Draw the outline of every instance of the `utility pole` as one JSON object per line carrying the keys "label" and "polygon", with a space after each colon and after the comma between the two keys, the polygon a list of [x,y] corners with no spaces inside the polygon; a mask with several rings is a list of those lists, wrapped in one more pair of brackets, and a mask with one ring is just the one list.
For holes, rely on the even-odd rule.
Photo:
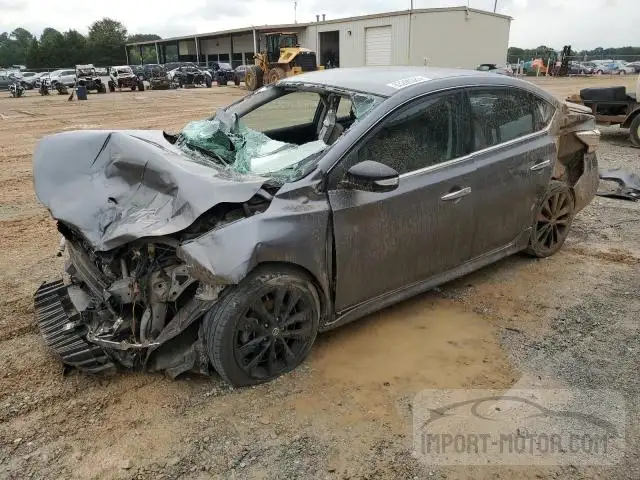
{"label": "utility pole", "polygon": [[493,13],[494,12],[495,14],[497,10],[497,6],[498,0],[495,0],[494,7]]}
{"label": "utility pole", "polygon": [[294,23],[298,24],[297,23],[297,0],[294,0]]}
{"label": "utility pole", "polygon": [[414,0],[410,0],[409,22],[408,36],[407,55],[407,65],[411,65],[411,46],[412,40],[411,36],[412,30],[412,17],[414,6]]}

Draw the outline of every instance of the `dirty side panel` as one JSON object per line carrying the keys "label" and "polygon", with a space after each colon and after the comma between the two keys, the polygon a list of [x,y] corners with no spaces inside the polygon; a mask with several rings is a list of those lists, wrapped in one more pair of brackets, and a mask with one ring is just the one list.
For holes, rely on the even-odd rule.
{"label": "dirty side panel", "polygon": [[329,210],[327,199],[321,194],[316,194],[310,188],[275,197],[270,206],[265,212],[213,230],[191,241],[184,243],[178,250],[178,254],[192,269],[193,274],[211,283],[222,284],[237,284],[252,270],[258,265],[267,262],[280,262],[296,265],[308,271],[316,280],[322,289],[325,300],[329,299],[329,267],[331,260],[327,256]]}

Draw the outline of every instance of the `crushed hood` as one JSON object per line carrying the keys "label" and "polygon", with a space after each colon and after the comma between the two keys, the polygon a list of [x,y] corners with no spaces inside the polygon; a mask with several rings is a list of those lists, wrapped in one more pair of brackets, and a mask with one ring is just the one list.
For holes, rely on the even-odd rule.
{"label": "crushed hood", "polygon": [[33,160],[34,186],[37,197],[49,210],[54,218],[75,228],[97,251],[106,251],[123,245],[138,238],[160,236],[176,233],[190,226],[199,216],[220,203],[240,203],[250,200],[267,181],[262,177],[238,174],[215,166],[196,162],[166,140],[162,131],[93,131],[88,130],[62,133],[46,137],[37,144]]}

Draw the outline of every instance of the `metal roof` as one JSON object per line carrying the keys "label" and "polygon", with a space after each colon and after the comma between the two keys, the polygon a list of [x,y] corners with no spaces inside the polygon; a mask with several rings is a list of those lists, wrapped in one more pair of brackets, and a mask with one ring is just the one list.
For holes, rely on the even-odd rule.
{"label": "metal roof", "polygon": [[391,67],[362,67],[331,69],[298,75],[284,79],[278,83],[282,85],[292,85],[309,84],[327,87],[333,87],[388,97],[407,86],[446,78],[494,75],[472,70],[426,67],[393,66]]}
{"label": "metal roof", "polygon": [[347,22],[412,14],[431,13],[454,11],[466,11],[474,13],[498,17],[511,21],[512,17],[505,15],[482,10],[465,7],[448,7],[446,8],[436,8],[405,10],[359,16],[355,17],[339,18],[317,22],[297,23],[270,25],[258,25],[241,28],[212,32],[172,37],[155,40],[127,43],[126,46],[152,45],[156,43],[162,43],[183,40],[192,40],[197,37],[198,38],[216,37],[234,34],[250,34],[255,30],[259,32],[278,30],[301,28],[317,25],[317,26],[336,23]]}

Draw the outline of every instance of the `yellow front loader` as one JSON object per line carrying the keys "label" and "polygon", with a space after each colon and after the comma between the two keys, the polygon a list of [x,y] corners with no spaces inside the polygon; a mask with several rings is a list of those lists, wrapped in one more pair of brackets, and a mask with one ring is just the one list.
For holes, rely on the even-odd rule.
{"label": "yellow front loader", "polygon": [[273,83],[283,78],[306,72],[318,70],[316,52],[299,46],[297,34],[284,32],[266,34],[266,51],[257,53],[255,57],[255,64],[249,68],[246,74],[245,83],[248,90],[254,91],[266,84]]}

